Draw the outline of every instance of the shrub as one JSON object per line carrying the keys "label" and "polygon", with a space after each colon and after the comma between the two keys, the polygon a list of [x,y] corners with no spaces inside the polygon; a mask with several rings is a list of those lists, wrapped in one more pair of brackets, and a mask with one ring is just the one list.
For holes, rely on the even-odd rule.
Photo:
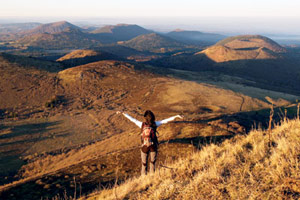
{"label": "shrub", "polygon": [[61,96],[55,95],[55,96],[50,99],[52,100],[50,100],[45,103],[45,107],[48,108],[53,108],[63,103],[63,97]]}

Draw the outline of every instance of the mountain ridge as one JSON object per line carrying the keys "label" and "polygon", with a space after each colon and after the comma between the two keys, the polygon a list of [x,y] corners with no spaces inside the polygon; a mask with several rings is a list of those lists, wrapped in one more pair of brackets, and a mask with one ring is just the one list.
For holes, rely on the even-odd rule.
{"label": "mountain ridge", "polygon": [[88,48],[94,46],[100,45],[101,43],[97,40],[92,37],[88,34],[81,31],[79,29],[75,29],[71,27],[65,27],[62,32],[46,33],[40,33],[30,34],[26,35],[17,41],[17,43],[22,45],[26,47],[30,47],[44,49],[58,49],[79,48]]}
{"label": "mountain ridge", "polygon": [[229,37],[216,43],[216,45],[220,45],[228,47],[234,49],[253,48],[265,47],[266,48],[272,51],[277,53],[281,53],[286,52],[286,49],[281,46],[273,40],[267,37],[260,35],[239,35],[237,36]]}
{"label": "mountain ridge", "polygon": [[119,24],[117,25],[111,25],[105,26],[99,29],[97,29],[91,32],[93,34],[101,41],[107,43],[111,43],[115,42],[122,41],[130,40],[140,35],[152,33],[152,31],[150,31],[142,27],[135,24]]}
{"label": "mountain ridge", "polygon": [[75,30],[79,31],[83,30],[81,28],[70,23],[66,21],[57,21],[59,22],[55,22],[46,24],[42,24],[34,29],[23,32],[23,34],[30,34],[28,35],[37,34],[41,34],[46,33],[51,34],[58,33],[66,31]]}
{"label": "mountain ridge", "polygon": [[87,49],[82,49],[78,50],[75,50],[63,56],[56,60],[57,61],[62,63],[70,67],[71,66],[76,66],[98,61],[105,60],[123,60],[123,59],[116,55],[103,51]]}
{"label": "mountain ridge", "polygon": [[176,40],[190,44],[197,43],[197,44],[206,45],[211,45],[225,38],[226,38],[226,36],[218,34],[212,33],[208,33],[197,31],[191,31],[180,29],[176,29],[176,30],[169,32],[166,35]]}
{"label": "mountain ridge", "polygon": [[134,38],[128,41],[120,42],[118,43],[121,45],[125,46],[141,51],[146,51],[158,53],[163,53],[176,50],[179,48],[183,48],[185,45],[173,39],[163,35],[156,33],[151,33],[149,34],[141,35]]}
{"label": "mountain ridge", "polygon": [[248,50],[240,50],[232,49],[228,47],[220,45],[215,45],[213,46],[208,48],[202,51],[195,54],[195,55],[204,54],[209,58],[214,61],[218,63],[231,61],[240,60],[246,60],[265,59],[276,59],[281,57],[272,51],[264,47],[260,47],[256,49]]}

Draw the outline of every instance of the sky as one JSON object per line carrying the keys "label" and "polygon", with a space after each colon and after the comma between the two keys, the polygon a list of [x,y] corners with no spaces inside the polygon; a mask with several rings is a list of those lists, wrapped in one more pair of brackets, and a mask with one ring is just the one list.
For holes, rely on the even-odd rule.
{"label": "sky", "polygon": [[183,28],[206,29],[207,31],[232,32],[249,32],[253,31],[268,32],[275,32],[300,34],[300,0],[201,0],[102,0],[5,0],[0,0],[0,21],[12,19],[10,20],[20,21],[33,20],[41,22],[55,20],[88,21],[92,23],[101,23],[105,24],[114,23],[134,23],[160,29]]}

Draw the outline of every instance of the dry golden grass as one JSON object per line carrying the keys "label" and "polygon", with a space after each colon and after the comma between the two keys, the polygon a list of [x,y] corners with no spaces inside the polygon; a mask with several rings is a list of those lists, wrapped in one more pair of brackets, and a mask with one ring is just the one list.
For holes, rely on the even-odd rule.
{"label": "dry golden grass", "polygon": [[281,52],[285,50],[282,47],[275,44],[274,43],[264,39],[260,38],[252,38],[250,39],[245,39],[247,40],[240,39],[236,39],[225,44],[225,46],[235,49],[250,48],[258,48],[263,47],[268,49],[274,52]]}
{"label": "dry golden grass", "polygon": [[220,41],[215,45],[223,45],[230,48],[235,49],[254,48],[259,48],[261,47],[266,48],[274,52],[278,52],[276,53],[282,52],[286,52],[286,49],[281,46],[272,40],[266,37],[259,35],[241,35],[237,36],[229,37],[221,41]]}
{"label": "dry golden grass", "polygon": [[220,145],[211,145],[204,147],[201,151],[197,152],[190,156],[168,165],[169,169],[161,168],[153,175],[143,176],[131,179],[117,187],[110,189],[105,189],[84,198],[89,199],[300,199],[300,167],[299,163],[300,155],[300,124],[299,120],[293,120],[284,122],[273,129],[271,135],[272,144],[269,148],[269,139],[267,131],[259,130],[253,130],[247,135],[239,135],[230,140],[226,141]]}
{"label": "dry golden grass", "polygon": [[56,60],[59,61],[63,61],[65,60],[79,58],[83,58],[89,56],[97,56],[99,53],[95,51],[91,50],[77,50],[73,51],[71,53],[67,54],[64,56]]}
{"label": "dry golden grass", "polygon": [[261,47],[262,48],[247,50],[240,50],[228,47],[229,46],[212,46],[196,54],[200,54],[202,53],[206,55],[207,57],[216,62],[224,62],[238,60],[259,59],[274,59],[280,57],[278,56],[277,56],[272,52],[266,49]]}

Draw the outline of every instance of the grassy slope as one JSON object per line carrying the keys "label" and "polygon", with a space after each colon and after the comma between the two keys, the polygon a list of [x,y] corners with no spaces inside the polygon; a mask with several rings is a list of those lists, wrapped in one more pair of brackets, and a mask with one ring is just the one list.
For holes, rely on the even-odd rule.
{"label": "grassy slope", "polygon": [[89,36],[89,35],[78,30],[70,29],[65,30],[67,31],[52,34],[46,33],[39,33],[31,35],[26,36],[16,42],[17,45],[22,45],[28,47],[28,46],[33,47],[35,47],[43,49],[58,49],[58,50],[70,48],[87,48],[95,45],[96,46],[100,43]]}
{"label": "grassy slope", "polygon": [[[229,37],[216,43],[216,45],[221,45],[226,46],[231,43],[235,41],[238,41],[238,43],[236,43],[241,45],[244,42],[246,42],[249,48],[249,45],[254,45],[254,46],[258,45],[264,47],[265,47],[275,52],[283,52],[286,50],[274,41],[266,37],[259,35],[240,35],[238,36]],[[233,48],[234,48],[234,46],[230,46]],[[237,47],[240,48],[242,47]]]}
{"label": "grassy slope", "polygon": [[176,49],[184,47],[184,45],[168,37],[164,36],[154,33],[149,33],[151,34],[141,35],[136,37],[130,40],[123,43],[122,44],[122,45],[141,51],[146,51],[159,53],[162,52],[172,51]]}
{"label": "grassy slope", "polygon": [[50,23],[46,24],[42,24],[39,26],[35,28],[28,31],[24,32],[24,34],[33,34],[46,33],[50,33],[50,34],[63,32],[68,29],[71,29],[81,31],[82,29],[66,21],[60,21],[58,22]]}
{"label": "grassy slope", "polygon": [[[54,87],[54,73],[51,73],[61,69],[61,66],[55,63],[47,62],[31,58],[27,58],[22,56],[14,56],[7,54],[0,54],[0,71],[1,77],[0,84],[1,90],[0,101],[1,109],[16,109],[18,108],[23,109],[28,108],[25,106],[36,106],[40,105],[49,99],[53,93]],[[40,98],[35,98],[38,96]]]}
{"label": "grassy slope", "polygon": [[[27,188],[29,180],[35,181],[52,173],[66,173],[66,167],[75,166],[78,170],[75,175],[82,174],[84,180],[92,180],[88,174],[78,168],[90,165],[90,161],[110,153],[139,145],[139,139],[136,135],[139,131],[136,127],[121,116],[115,115],[115,111],[125,109],[132,115],[140,119],[142,111],[148,109],[150,104],[152,109],[157,115],[157,119],[161,119],[180,113],[184,114],[188,121],[166,125],[160,128],[161,136],[160,141],[172,140],[179,142],[184,139],[196,137],[200,139],[212,135],[217,137],[229,134],[229,125],[224,128],[224,124],[206,124],[206,122],[196,122],[200,119],[209,119],[227,113],[260,109],[268,106],[265,102],[207,84],[197,83],[159,76],[135,69],[133,65],[124,62],[102,61],[68,69],[57,73],[60,78],[57,92],[65,97],[66,103],[53,109],[44,109],[44,105],[47,99],[33,98],[28,103],[38,101],[36,105],[43,112],[30,115],[30,121],[18,125],[13,122],[5,124],[3,128],[4,134],[10,133],[0,140],[7,146],[2,146],[3,152],[9,150],[7,145],[13,149],[16,143],[23,148],[28,148],[25,153],[16,152],[16,171],[19,167],[20,156],[27,156],[31,161],[21,168],[20,178],[26,178],[9,185],[0,186],[0,190],[4,188],[12,187],[7,193],[12,192],[25,195],[13,187],[18,184],[23,188]],[[23,98],[21,91],[17,91],[14,105],[18,105]],[[78,148],[73,146],[101,139],[93,144]],[[64,148],[69,150],[47,154],[42,153]],[[36,129],[35,134],[29,134],[32,127]],[[108,166],[107,170],[115,171],[115,167]],[[140,165],[139,160],[135,162],[129,161],[138,166]],[[110,175],[105,175],[106,179],[110,178],[115,179]],[[83,74],[83,81],[79,80],[80,74]],[[122,172],[125,177],[132,174]],[[48,94],[54,94],[54,87]],[[137,85],[142,79],[144,84]],[[52,189],[49,193],[57,194]],[[5,181],[8,183],[19,179]],[[46,184],[55,185],[50,181]],[[37,91],[41,86],[35,86]],[[180,152],[183,148],[177,148]],[[41,88],[47,87],[42,84]],[[9,86],[7,92],[11,91]],[[38,158],[39,154],[44,156]],[[92,172],[99,175],[97,171]],[[173,153],[182,156],[183,154]],[[36,152],[37,156],[33,156]]]}
{"label": "grassy slope", "polygon": [[127,181],[121,185],[112,189],[103,190],[98,193],[91,195],[89,199],[296,199],[300,197],[300,171],[299,167],[300,137],[300,124],[299,120],[293,120],[276,127],[271,131],[272,139],[272,148],[268,147],[268,136],[267,131],[259,130],[255,130],[251,132],[246,136],[237,136],[230,140],[226,141],[220,145],[210,145],[205,147],[200,151],[175,163],[169,163],[169,169],[159,169],[154,175],[150,176],[133,178]]}
{"label": "grassy slope", "polygon": [[167,36],[179,41],[183,42],[187,42],[189,44],[194,44],[196,43],[205,45],[207,44],[211,44],[211,45],[225,38],[225,36],[223,35],[211,33],[207,33],[196,31],[195,31],[176,30],[166,34]]}
{"label": "grassy slope", "polygon": [[233,49],[223,46],[213,46],[209,48],[208,48],[197,54],[203,53],[204,54],[209,58],[214,61],[218,63],[223,62],[225,62],[237,60],[241,60],[266,59],[275,59],[280,57],[278,56],[267,49],[266,48],[262,48],[251,50],[239,50]]}

